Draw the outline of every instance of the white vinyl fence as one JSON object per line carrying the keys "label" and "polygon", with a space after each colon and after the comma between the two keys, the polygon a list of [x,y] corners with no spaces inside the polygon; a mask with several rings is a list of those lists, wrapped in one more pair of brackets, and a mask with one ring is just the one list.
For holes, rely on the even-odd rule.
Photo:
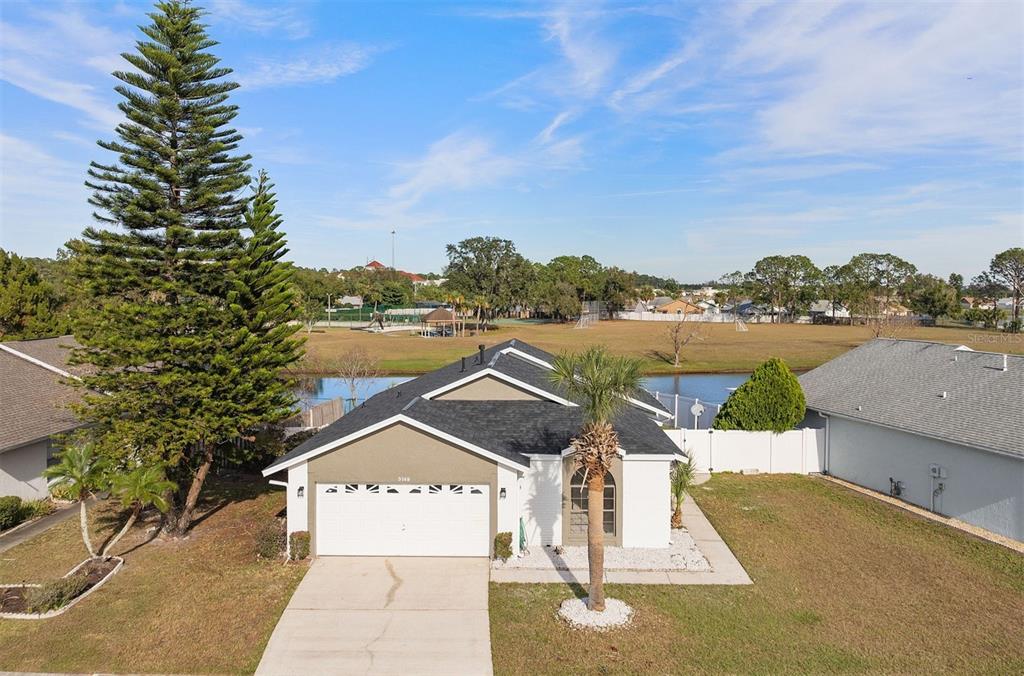
{"label": "white vinyl fence", "polygon": [[[703,401],[698,398],[694,398],[681,395],[672,395],[651,391],[650,394],[656,398],[658,402],[674,415],[674,426],[690,429],[705,429],[709,427],[721,408],[721,404]],[[694,414],[694,405],[699,405],[704,411],[698,415]]]}
{"label": "white vinyl fence", "polygon": [[677,446],[694,459],[698,472],[730,472],[753,471],[761,473],[795,473],[804,474],[820,472],[824,464],[825,442],[825,430],[804,428],[778,434],[767,432],[726,431],[706,429],[671,429],[665,431]]}

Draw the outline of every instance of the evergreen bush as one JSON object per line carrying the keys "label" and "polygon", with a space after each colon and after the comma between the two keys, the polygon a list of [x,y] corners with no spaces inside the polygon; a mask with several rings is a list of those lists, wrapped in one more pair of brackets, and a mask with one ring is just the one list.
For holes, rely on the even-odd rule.
{"label": "evergreen bush", "polygon": [[45,583],[39,587],[30,589],[26,594],[26,605],[31,613],[43,613],[60,608],[66,605],[78,596],[85,592],[89,585],[88,581],[84,575],[74,575]]}
{"label": "evergreen bush", "polygon": [[12,528],[20,523],[24,520],[24,510],[21,499],[16,496],[5,496],[0,498],[0,531],[6,530]]}
{"label": "evergreen bush", "polygon": [[295,531],[289,536],[290,548],[290,556],[292,560],[302,560],[308,557],[310,552],[310,533],[307,531]]}
{"label": "evergreen bush", "polygon": [[797,378],[781,359],[771,358],[757,367],[749,379],[731,394],[714,420],[712,428],[722,430],[768,431],[779,433],[792,429],[803,419],[806,409],[805,397]]}
{"label": "evergreen bush", "polygon": [[512,540],[513,534],[510,532],[501,532],[496,534],[494,541],[494,550],[496,558],[504,560],[511,558],[512,554]]}

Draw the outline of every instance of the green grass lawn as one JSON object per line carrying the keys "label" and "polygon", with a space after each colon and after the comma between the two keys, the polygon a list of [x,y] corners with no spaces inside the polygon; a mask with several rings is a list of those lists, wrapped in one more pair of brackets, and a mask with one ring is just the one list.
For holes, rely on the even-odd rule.
{"label": "green grass lawn", "polygon": [[1024,672],[1024,556],[924,519],[820,479],[785,475],[750,477],[722,473],[693,491],[693,495],[755,582],[746,587],[608,586],[608,595],[627,600],[636,610],[634,626],[606,633],[583,633],[570,630],[554,616],[559,602],[573,593],[567,585],[490,585],[492,651],[497,674],[586,673],[816,673],[840,671],[898,673],[962,672],[1004,674]]}
{"label": "green grass lawn", "polygon": [[[212,481],[204,507],[207,514],[187,539],[176,541],[157,539],[147,543],[147,530],[155,520],[134,529],[114,550],[127,561],[121,571],[97,591],[59,617],[41,621],[0,620],[0,671],[214,673],[250,673],[255,669],[275,624],[307,567],[257,560],[254,553],[254,533],[284,507],[284,492],[269,490],[263,481],[252,479],[238,482]],[[40,582],[59,577],[86,556],[75,517],[0,555],[0,582]],[[94,511],[93,522],[101,539],[111,533],[114,508],[105,504]]]}

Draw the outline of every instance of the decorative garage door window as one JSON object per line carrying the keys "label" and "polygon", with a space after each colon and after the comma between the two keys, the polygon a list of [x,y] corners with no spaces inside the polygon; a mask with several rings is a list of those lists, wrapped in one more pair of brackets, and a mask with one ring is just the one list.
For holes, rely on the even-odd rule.
{"label": "decorative garage door window", "polygon": [[[574,541],[581,540],[586,541],[588,522],[588,491],[584,483],[585,472],[582,468],[573,475],[570,486],[570,494],[569,535]],[[604,532],[606,536],[615,536],[615,481],[609,472],[605,477],[603,513],[603,520]]]}
{"label": "decorative garage door window", "polygon": [[489,486],[465,484],[317,484],[315,521],[316,553],[321,555],[416,556],[488,556],[490,552],[490,513]]}

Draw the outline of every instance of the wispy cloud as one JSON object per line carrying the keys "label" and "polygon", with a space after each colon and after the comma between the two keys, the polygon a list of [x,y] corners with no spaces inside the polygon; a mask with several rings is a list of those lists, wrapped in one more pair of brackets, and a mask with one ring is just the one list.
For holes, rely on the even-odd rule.
{"label": "wispy cloud", "polygon": [[293,39],[306,38],[311,32],[311,22],[293,5],[276,5],[268,3],[253,3],[240,0],[211,0],[207,5],[207,12],[213,21],[223,23],[225,27],[231,27],[266,35],[272,34]]}
{"label": "wispy cloud", "polygon": [[325,84],[365,69],[379,49],[353,43],[342,43],[321,46],[313,50],[309,50],[300,55],[277,60],[262,58],[258,59],[252,69],[238,74],[238,81],[249,90],[277,87],[311,84]]}

